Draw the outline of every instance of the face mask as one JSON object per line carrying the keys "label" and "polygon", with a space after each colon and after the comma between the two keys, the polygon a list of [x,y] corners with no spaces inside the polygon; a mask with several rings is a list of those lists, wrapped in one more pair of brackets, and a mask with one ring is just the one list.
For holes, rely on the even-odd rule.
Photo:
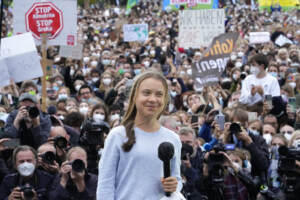
{"label": "face mask", "polygon": [[260,71],[258,67],[252,66],[251,65],[250,72],[250,73],[256,76],[260,73]]}
{"label": "face mask", "polygon": [[97,123],[98,123],[102,122],[105,118],[105,115],[101,114],[94,114],[93,116],[93,120]]}
{"label": "face mask", "polygon": [[260,133],[256,130],[249,129],[252,134],[258,136],[256,135],[260,135]]}
{"label": "face mask", "polygon": [[289,85],[294,89],[296,87],[296,83],[294,82],[290,82]]}
{"label": "face mask", "polygon": [[92,78],[93,83],[94,82],[96,82],[100,79],[97,77],[96,77]]}
{"label": "face mask", "polygon": [[165,53],[167,51],[167,47],[165,46],[163,46],[162,49]]}
{"label": "face mask", "polygon": [[104,34],[104,37],[108,37],[108,33],[106,31]]}
{"label": "face mask", "polygon": [[98,63],[97,61],[92,61],[91,64],[91,66],[96,67]]}
{"label": "face mask", "polygon": [[235,55],[231,55],[231,60],[234,61],[236,60],[237,56]]}
{"label": "face mask", "polygon": [[81,87],[81,85],[76,85],[75,88],[76,91],[79,91]]}
{"label": "face mask", "polygon": [[59,86],[62,86],[63,85],[63,81],[60,80],[56,82]]}
{"label": "face mask", "polygon": [[83,60],[84,63],[88,63],[90,59],[89,57],[84,57]]}
{"label": "face mask", "polygon": [[103,61],[102,59],[102,64],[105,65],[109,65],[110,64],[110,60],[106,59],[104,59]]}
{"label": "face mask", "polygon": [[239,68],[242,67],[242,63],[240,62],[236,62],[235,66]]}
{"label": "face mask", "polygon": [[187,73],[188,75],[192,75],[192,69],[187,69]]}
{"label": "face mask", "polygon": [[27,177],[28,176],[32,175],[35,169],[35,168],[34,164],[27,162],[25,162],[23,163],[19,165],[18,165],[17,169],[21,176]]}
{"label": "face mask", "polygon": [[59,94],[58,97],[59,100],[63,100],[68,98],[68,95],[66,94]]}
{"label": "face mask", "polygon": [[238,75],[237,74],[233,74],[233,78],[232,76],[233,80],[237,81],[238,77]]}
{"label": "face mask", "polygon": [[180,75],[183,76],[185,75],[185,71],[180,71]]}
{"label": "face mask", "polygon": [[135,75],[139,75],[141,73],[141,69],[134,69],[134,71]]}
{"label": "face mask", "polygon": [[93,36],[94,41],[96,41],[96,43],[99,39],[99,38],[95,36],[94,38]]}
{"label": "face mask", "polygon": [[291,139],[292,135],[293,134],[285,133],[284,135],[287,140],[289,141]]}
{"label": "face mask", "polygon": [[271,134],[263,134],[263,138],[264,138],[267,144],[271,144],[270,143],[272,139],[272,138]]}
{"label": "face mask", "polygon": [[88,111],[89,108],[87,107],[80,107],[79,110],[80,113],[84,115],[86,115]]}
{"label": "face mask", "polygon": [[243,57],[244,53],[242,52],[238,52],[238,57]]}
{"label": "face mask", "polygon": [[247,171],[249,173],[251,173],[252,167],[251,163],[247,160],[244,161],[245,167],[244,166],[245,171]]}
{"label": "face mask", "polygon": [[184,100],[183,105],[186,109],[187,107],[188,109],[188,105],[186,101],[185,102]]}
{"label": "face mask", "polygon": [[145,61],[143,64],[146,66],[144,67],[149,67],[150,66],[150,62],[149,61]]}
{"label": "face mask", "polygon": [[270,75],[276,78],[277,78],[277,72],[269,72]]}
{"label": "face mask", "polygon": [[150,54],[153,56],[155,55],[155,51],[153,50],[149,52],[151,53]]}
{"label": "face mask", "polygon": [[177,92],[175,91],[170,91],[171,98],[172,96],[174,98],[177,94]]}
{"label": "face mask", "polygon": [[73,69],[71,69],[70,72],[70,76],[73,76],[75,74],[75,70]]}
{"label": "face mask", "polygon": [[111,81],[111,79],[109,78],[104,78],[103,81],[104,85],[110,85]]}
{"label": "face mask", "polygon": [[135,58],[131,58],[133,64],[134,63],[135,64],[136,63],[136,59]]}
{"label": "face mask", "polygon": [[116,113],[116,114],[110,116],[110,120],[112,121],[116,120],[120,118],[120,115]]}
{"label": "face mask", "polygon": [[105,41],[103,40],[101,41],[100,42],[101,45],[105,45]]}

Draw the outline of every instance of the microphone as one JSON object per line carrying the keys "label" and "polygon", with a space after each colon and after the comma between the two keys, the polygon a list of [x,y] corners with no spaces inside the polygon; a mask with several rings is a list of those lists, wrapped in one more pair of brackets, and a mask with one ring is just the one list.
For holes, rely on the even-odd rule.
{"label": "microphone", "polygon": [[[164,177],[165,178],[170,177],[171,173],[170,175],[171,168],[170,170],[170,160],[173,158],[174,154],[174,147],[172,143],[168,142],[164,142],[160,144],[158,150],[158,155],[159,159],[163,161]],[[166,196],[168,197],[172,194],[170,192],[166,192]]]}

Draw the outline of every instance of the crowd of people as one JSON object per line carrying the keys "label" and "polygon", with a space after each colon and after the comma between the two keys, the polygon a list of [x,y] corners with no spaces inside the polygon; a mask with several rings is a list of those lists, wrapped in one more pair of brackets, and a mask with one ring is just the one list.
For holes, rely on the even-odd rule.
{"label": "crowd of people", "polygon": [[[300,70],[300,12],[296,9],[285,11],[277,4],[270,10],[259,10],[257,5],[247,5],[245,1],[220,3],[226,14],[225,32],[238,32],[239,39],[218,84],[201,88],[194,86],[193,65],[201,59],[206,47],[195,49],[183,49],[178,44],[178,10],[162,10],[161,1],[141,1],[128,12],[126,8],[93,4],[87,9],[78,6],[78,24],[79,40],[83,45],[83,58],[79,60],[60,57],[59,46],[50,46],[47,51],[47,59],[53,62],[51,75],[46,79],[46,110],[41,110],[42,85],[41,78],[13,83],[0,89],[0,199],[16,200],[21,199],[87,199],[110,200],[156,199],[164,197],[164,192],[181,193],[187,200],[210,199],[240,200],[263,199],[296,199],[300,192]],[[123,42],[122,24],[149,24],[149,40],[142,42]],[[175,153],[171,163],[171,177],[163,178],[162,161],[157,157],[158,146],[161,141],[170,141],[175,147]],[[13,30],[11,8],[4,8],[4,23],[2,29],[2,38],[10,35]],[[249,42],[250,32],[270,32],[270,42],[253,44]],[[282,45],[276,42],[281,35],[291,41]]]}

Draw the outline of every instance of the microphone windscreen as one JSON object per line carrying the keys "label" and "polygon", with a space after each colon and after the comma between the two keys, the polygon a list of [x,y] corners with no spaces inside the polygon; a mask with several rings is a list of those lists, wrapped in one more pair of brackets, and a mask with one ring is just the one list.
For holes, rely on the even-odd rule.
{"label": "microphone windscreen", "polygon": [[211,151],[212,147],[213,146],[209,143],[205,143],[203,146],[204,150],[208,152],[209,151]]}
{"label": "microphone windscreen", "polygon": [[163,161],[167,161],[173,158],[174,154],[174,147],[172,143],[168,142],[164,142],[160,144],[158,150],[158,157]]}

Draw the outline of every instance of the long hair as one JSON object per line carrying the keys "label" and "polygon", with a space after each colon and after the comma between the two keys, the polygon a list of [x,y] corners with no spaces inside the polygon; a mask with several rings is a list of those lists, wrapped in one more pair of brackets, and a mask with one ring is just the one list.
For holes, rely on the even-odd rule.
{"label": "long hair", "polygon": [[163,110],[158,114],[157,119],[159,119],[159,118],[165,109],[169,98],[169,96],[167,92],[168,90],[168,85],[166,80],[163,75],[157,72],[153,71],[147,71],[137,76],[134,80],[134,82],[130,92],[128,105],[129,104],[128,108],[124,116],[122,123],[126,130],[126,135],[128,139],[127,142],[123,143],[122,147],[125,152],[129,152],[135,143],[136,139],[134,131],[134,122],[137,112],[135,101],[140,85],[143,81],[149,78],[153,78],[157,80],[161,81],[164,87],[164,103]]}

